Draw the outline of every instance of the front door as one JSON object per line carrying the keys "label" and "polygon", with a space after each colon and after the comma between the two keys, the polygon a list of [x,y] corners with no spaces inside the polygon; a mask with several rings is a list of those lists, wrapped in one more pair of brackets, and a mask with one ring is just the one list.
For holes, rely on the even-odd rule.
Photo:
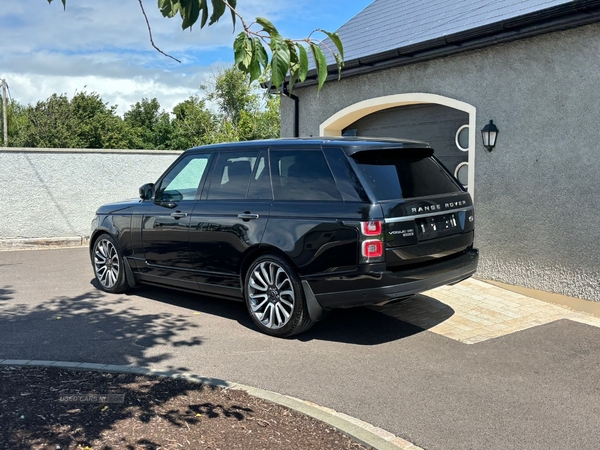
{"label": "front door", "polygon": [[196,282],[192,272],[193,265],[191,260],[189,248],[189,235],[191,216],[198,199],[199,189],[204,180],[210,158],[210,154],[194,154],[180,160],[158,183],[153,201],[146,201],[141,209],[142,218],[141,223],[141,232],[145,261],[145,265],[141,272],[148,281],[177,285],[183,287],[196,288]]}

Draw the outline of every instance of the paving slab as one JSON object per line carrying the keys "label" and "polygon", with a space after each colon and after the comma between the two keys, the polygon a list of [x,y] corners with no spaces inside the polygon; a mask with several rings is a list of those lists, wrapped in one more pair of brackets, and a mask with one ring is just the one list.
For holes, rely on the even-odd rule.
{"label": "paving slab", "polygon": [[453,286],[445,286],[431,290],[425,294],[416,296],[406,301],[374,309],[387,315],[426,329],[431,332],[453,339],[465,344],[474,344],[556,321],[566,319],[600,328],[600,319],[585,312],[574,311],[566,307],[545,302],[517,293],[509,291],[487,282],[472,278]]}

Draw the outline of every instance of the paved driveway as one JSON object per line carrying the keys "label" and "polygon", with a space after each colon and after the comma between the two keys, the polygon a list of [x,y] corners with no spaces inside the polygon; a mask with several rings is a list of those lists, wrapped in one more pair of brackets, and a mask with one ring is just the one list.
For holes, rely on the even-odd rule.
{"label": "paved driveway", "polygon": [[600,386],[597,379],[600,366],[600,332],[597,319],[475,281],[431,291],[410,302],[374,310],[364,308],[338,311],[295,340],[274,339],[256,332],[242,304],[154,288],[142,288],[128,295],[109,295],[94,288],[86,248],[36,251],[0,252],[0,359],[36,359],[143,365],[159,369],[179,369],[276,391],[323,405],[369,422],[427,449],[597,449],[600,438]]}

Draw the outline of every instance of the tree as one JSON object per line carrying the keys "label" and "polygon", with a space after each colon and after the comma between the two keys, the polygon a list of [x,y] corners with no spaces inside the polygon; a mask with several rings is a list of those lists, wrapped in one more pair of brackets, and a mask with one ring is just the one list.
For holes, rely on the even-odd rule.
{"label": "tree", "polygon": [[172,129],[170,148],[175,149],[185,149],[201,145],[215,142],[213,137],[217,134],[218,121],[215,116],[206,106],[205,101],[196,96],[191,97],[175,106],[173,110]]}
{"label": "tree", "polygon": [[[316,28],[306,39],[296,40],[283,37],[269,20],[259,17],[249,24],[244,19],[236,10],[237,0],[211,0],[212,12],[208,0],[158,0],[158,7],[163,16],[169,18],[179,16],[183,30],[199,23],[201,27],[213,25],[229,10],[234,28],[238,19],[244,29],[236,37],[233,47],[236,67],[249,76],[250,82],[257,80],[269,69],[272,83],[278,89],[284,82],[287,75],[291,89],[297,81],[304,82],[307,76],[309,63],[307,48],[312,54],[318,79],[318,89],[321,89],[328,76],[327,61],[321,45],[334,55],[339,74],[343,66],[344,59],[342,42],[337,34]],[[150,25],[144,9],[142,0],[138,0],[149,29],[151,45],[165,55],[154,43]],[[315,32],[321,33],[330,40],[327,41],[316,40],[312,37]],[[62,4],[66,9],[66,0],[61,0]],[[49,4],[54,0],[48,0]]]}
{"label": "tree", "polygon": [[258,81],[249,82],[249,76],[234,66],[216,72],[211,82],[203,87],[204,97],[192,96],[175,106],[171,115],[164,111],[156,98],[151,99],[145,98],[131,106],[122,119],[116,113],[117,106],[109,106],[96,92],[79,91],[70,99],[64,94],[54,94],[47,99],[25,107],[13,100],[7,105],[9,145],[28,147],[68,148],[185,149],[196,146],[228,141],[250,140],[280,137],[279,96],[270,94],[259,88]]}
{"label": "tree", "polygon": [[[24,146],[24,141],[25,131],[27,127],[27,108],[12,98],[7,104],[7,123],[8,145],[11,147],[19,147]],[[0,136],[3,135],[3,121],[0,121]],[[2,104],[0,101],[0,117],[3,113],[2,108]]]}
{"label": "tree", "polygon": [[74,125],[68,98],[64,94],[60,95],[54,94],[45,101],[38,101],[35,106],[28,109],[27,114],[28,121],[24,145],[28,147],[67,148],[75,148],[81,146],[74,136],[73,130]]}
{"label": "tree", "polygon": [[279,96],[269,95],[266,99],[266,105],[257,112],[253,113],[247,110],[242,111],[240,121],[237,126],[240,135],[244,140],[265,139],[276,138],[280,137],[280,115],[279,110],[280,100]]}
{"label": "tree", "polygon": [[258,108],[258,96],[253,92],[253,88],[248,80],[249,76],[240,70],[234,67],[218,71],[214,77],[211,86],[203,86],[204,90],[209,90],[207,98],[218,105],[219,110],[223,117],[230,122],[237,125],[241,118],[241,114],[243,110],[254,110]]}
{"label": "tree", "polygon": [[269,94],[260,89],[257,81],[250,81],[251,76],[234,67],[218,71],[211,83],[203,88],[207,93],[207,99],[218,107],[220,124],[220,132],[213,140],[218,141],[232,141],[262,139],[280,137],[279,96]]}
{"label": "tree", "polygon": [[123,124],[121,119],[116,114],[116,106],[109,107],[102,99],[98,93],[81,91],[75,94],[70,102],[72,139],[75,147],[84,148],[130,148],[132,142],[130,130]]}
{"label": "tree", "polygon": [[116,115],[116,106],[109,107],[96,92],[88,93],[84,91],[75,94],[71,100],[64,94],[59,95],[54,94],[44,101],[37,102],[35,106],[29,105],[25,108],[14,101],[9,108],[9,143],[12,146],[60,148],[134,148],[131,132],[121,118]]}
{"label": "tree", "polygon": [[171,126],[169,114],[161,109],[159,102],[156,98],[151,99],[143,98],[141,102],[136,102],[124,115],[124,122],[130,127],[135,143],[133,148],[146,149],[167,149],[171,138]]}
{"label": "tree", "polygon": [[249,76],[235,67],[219,70],[207,85],[203,86],[204,98],[193,96],[175,106],[173,110],[171,142],[169,148],[176,149],[185,149],[200,145],[216,143],[280,137],[279,96],[269,94],[260,89],[257,82],[249,83]]}

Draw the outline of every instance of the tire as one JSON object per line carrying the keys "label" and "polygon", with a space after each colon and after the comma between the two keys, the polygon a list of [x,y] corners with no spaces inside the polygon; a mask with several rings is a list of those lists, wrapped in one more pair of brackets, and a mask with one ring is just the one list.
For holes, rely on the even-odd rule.
{"label": "tire", "polygon": [[308,330],[314,323],[309,316],[302,286],[298,277],[295,272],[285,260],[274,255],[263,255],[256,259],[251,265],[246,273],[244,290],[246,306],[253,321],[263,333],[277,337],[288,337]]}
{"label": "tire", "polygon": [[114,238],[108,234],[102,233],[96,240],[94,244],[91,256],[95,277],[102,290],[112,293],[123,293],[127,291],[129,287],[126,279],[124,263],[123,257],[120,249]]}

